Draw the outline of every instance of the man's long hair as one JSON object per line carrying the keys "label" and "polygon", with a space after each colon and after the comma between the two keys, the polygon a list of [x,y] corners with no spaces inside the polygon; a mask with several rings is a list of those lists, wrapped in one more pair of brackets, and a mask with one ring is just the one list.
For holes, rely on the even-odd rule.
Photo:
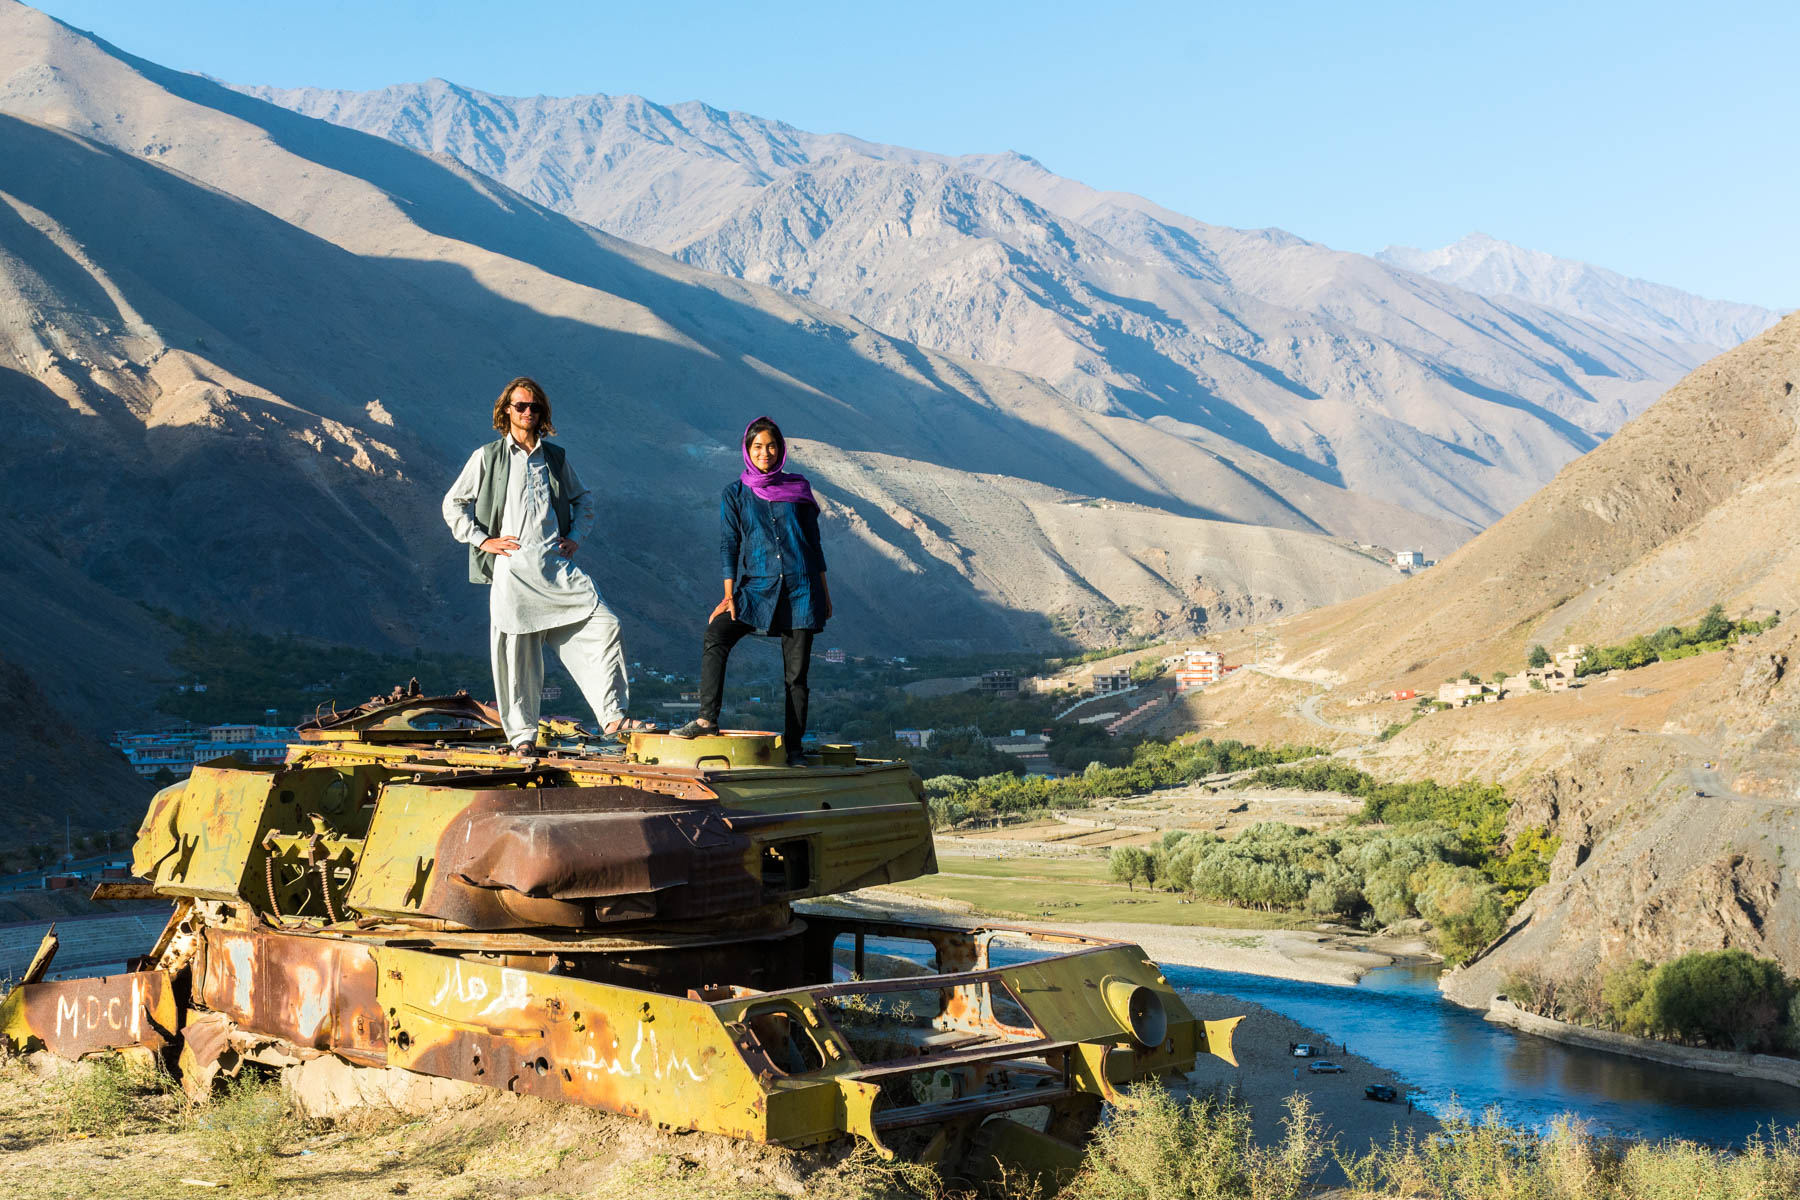
{"label": "man's long hair", "polygon": [[506,432],[510,430],[508,408],[514,390],[521,388],[528,390],[539,407],[539,419],[535,430],[539,437],[555,435],[550,404],[544,389],[533,379],[521,376],[514,379],[502,390],[495,404],[493,416],[493,426],[497,431]]}

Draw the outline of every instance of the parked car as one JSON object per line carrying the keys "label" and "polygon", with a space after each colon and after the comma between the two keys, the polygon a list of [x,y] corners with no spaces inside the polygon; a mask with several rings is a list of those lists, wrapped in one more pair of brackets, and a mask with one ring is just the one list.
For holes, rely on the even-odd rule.
{"label": "parked car", "polygon": [[1316,1054],[1311,1044],[1298,1044],[1294,1046],[1292,1053],[1294,1057],[1312,1057]]}
{"label": "parked car", "polygon": [[1322,1060],[1309,1064],[1308,1069],[1309,1073],[1343,1073],[1344,1069],[1342,1066],[1329,1061]]}
{"label": "parked car", "polygon": [[1385,1102],[1393,1102],[1397,1100],[1398,1094],[1395,1088],[1389,1085],[1377,1083],[1365,1086],[1364,1092],[1367,1099]]}

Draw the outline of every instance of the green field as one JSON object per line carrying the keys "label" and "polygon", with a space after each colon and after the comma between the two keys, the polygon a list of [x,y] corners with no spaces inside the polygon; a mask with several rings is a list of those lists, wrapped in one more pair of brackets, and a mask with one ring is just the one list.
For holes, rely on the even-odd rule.
{"label": "green field", "polygon": [[909,881],[895,889],[912,894],[967,903],[981,913],[998,917],[1057,923],[1126,922],[1256,929],[1311,927],[1312,921],[1300,914],[1254,910],[1206,902],[1182,903],[1176,894],[1138,888],[1134,890],[1107,881],[1105,859],[1036,858],[984,859],[946,856],[940,859],[940,874]]}

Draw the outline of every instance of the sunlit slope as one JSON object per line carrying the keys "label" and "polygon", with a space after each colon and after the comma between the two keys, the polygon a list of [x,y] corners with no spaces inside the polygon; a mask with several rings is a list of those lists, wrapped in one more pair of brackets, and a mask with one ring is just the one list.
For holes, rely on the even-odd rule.
{"label": "sunlit slope", "polygon": [[1391,588],[1295,619],[1280,632],[1286,661],[1354,686],[1432,686],[1456,669],[1516,667],[1529,644],[1618,640],[1696,618],[1709,604],[1722,603],[1734,614],[1748,609],[1793,611],[1800,598],[1800,449],[1795,442],[1800,376],[1800,316],[1790,316],[1764,334],[1700,367],[1606,443],[1565,468],[1550,485],[1438,566]]}
{"label": "sunlit slope", "polygon": [[[684,652],[716,588],[716,492],[739,469],[733,439],[750,415],[777,414],[828,502],[827,551],[845,583],[834,632],[848,642],[898,652],[1047,643],[1051,619],[1160,628],[1334,601],[1385,581],[1379,567],[1320,534],[1410,543],[1444,535],[1440,525],[1234,448],[1229,456],[1137,421],[1083,410],[1030,376],[924,351],[801,299],[689,268],[541,208],[468,169],[278,108],[122,53],[17,4],[0,5],[0,157],[33,166],[0,180],[0,398],[54,431],[45,445],[12,444],[15,524],[51,541],[83,586],[209,620],[383,644],[479,644],[486,614],[436,513],[440,490],[487,429],[490,398],[510,375],[527,370],[549,386],[560,432],[599,498],[600,524],[584,553],[638,648]],[[1111,551],[1154,565],[1117,578]]]}

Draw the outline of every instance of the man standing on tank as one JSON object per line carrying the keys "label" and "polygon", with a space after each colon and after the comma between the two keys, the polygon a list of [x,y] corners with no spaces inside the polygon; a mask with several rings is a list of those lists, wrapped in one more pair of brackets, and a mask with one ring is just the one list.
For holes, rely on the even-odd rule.
{"label": "man standing on tank", "polygon": [[493,407],[493,425],[503,436],[473,452],[444,499],[441,511],[457,539],[469,545],[470,581],[490,586],[490,653],[498,706],[507,741],[523,754],[535,754],[546,647],[554,648],[593,710],[600,728],[608,734],[648,727],[625,718],[628,683],[618,621],[603,602],[593,581],[570,561],[594,524],[595,506],[562,447],[542,439],[554,433],[548,396],[536,381],[520,376],[507,385]]}

